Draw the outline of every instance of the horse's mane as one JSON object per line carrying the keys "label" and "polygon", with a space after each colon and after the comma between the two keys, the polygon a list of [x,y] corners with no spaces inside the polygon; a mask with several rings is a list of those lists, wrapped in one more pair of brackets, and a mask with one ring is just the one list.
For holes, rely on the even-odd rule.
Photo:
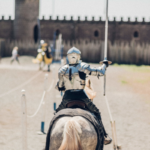
{"label": "horse's mane", "polygon": [[59,149],[60,150],[82,150],[82,147],[81,146],[79,133],[81,134],[82,132],[80,124],[76,121],[75,122],[74,118],[72,118],[67,122],[66,123],[64,129],[63,136],[63,140],[61,145]]}

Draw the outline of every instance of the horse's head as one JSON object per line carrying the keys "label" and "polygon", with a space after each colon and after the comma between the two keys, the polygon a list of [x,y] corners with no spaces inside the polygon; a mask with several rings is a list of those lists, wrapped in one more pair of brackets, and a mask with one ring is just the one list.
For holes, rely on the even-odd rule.
{"label": "horse's head", "polygon": [[93,101],[93,100],[96,96],[96,92],[94,90],[92,86],[91,80],[89,78],[87,81],[86,79],[85,91],[89,98],[90,99]]}

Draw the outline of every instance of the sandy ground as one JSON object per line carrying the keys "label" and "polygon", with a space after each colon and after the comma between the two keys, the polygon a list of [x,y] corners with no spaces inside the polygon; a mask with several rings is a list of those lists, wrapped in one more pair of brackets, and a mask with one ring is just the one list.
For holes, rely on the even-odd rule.
{"label": "sandy ground", "polygon": [[[141,72],[135,72],[129,69],[123,67],[113,66],[109,66],[107,73],[107,85],[106,92],[109,102],[113,118],[116,122],[117,133],[118,143],[122,144],[122,149],[135,150],[150,149],[150,102],[149,95],[150,97],[149,80],[150,75],[148,71],[141,74]],[[21,90],[26,89],[27,111],[28,115],[32,115],[36,110],[40,102],[43,93],[44,81],[44,77],[47,72],[38,70],[38,65],[31,63],[32,57],[20,57],[20,66],[15,61],[11,66],[9,63],[11,58],[6,58],[1,61],[0,66],[0,150],[22,150],[22,127],[21,94]],[[40,129],[41,122],[43,119],[43,110],[47,111],[46,112],[45,117],[45,125],[46,123],[45,131],[47,132],[51,118],[53,117],[53,103],[57,102],[57,107],[61,100],[60,93],[55,90],[54,87],[53,80],[56,84],[57,76],[57,71],[60,66],[61,65],[56,64],[51,66],[51,68],[55,68],[56,71],[48,73],[48,87],[49,89],[52,85],[52,89],[46,94],[45,99],[45,103],[35,117],[31,118],[27,118],[27,136],[28,150],[43,150],[45,143],[46,135],[38,135],[37,133]],[[95,77],[90,77],[93,83],[94,88],[97,93],[97,97],[94,99],[94,103],[97,105],[101,112],[104,125],[106,129],[110,136],[112,136],[109,116],[103,95],[103,77],[99,80]],[[113,149],[111,144],[104,147],[104,150],[109,150]],[[145,80],[141,82],[135,82],[140,80]]]}

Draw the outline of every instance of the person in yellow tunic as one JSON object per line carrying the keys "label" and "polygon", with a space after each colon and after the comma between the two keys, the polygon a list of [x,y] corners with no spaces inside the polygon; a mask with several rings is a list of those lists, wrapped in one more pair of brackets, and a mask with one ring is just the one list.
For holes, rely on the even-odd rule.
{"label": "person in yellow tunic", "polygon": [[52,60],[51,51],[50,46],[49,48],[47,43],[44,43],[42,46],[43,53],[44,52],[46,53],[42,56],[44,56],[43,61],[44,59],[44,63],[48,65],[48,72],[50,72],[50,63],[51,65],[53,58]]}
{"label": "person in yellow tunic", "polygon": [[[39,63],[39,70],[41,70],[45,65],[46,63],[48,66],[48,71],[50,71],[50,64],[51,64],[53,59],[52,58],[51,53],[50,55],[51,51],[50,46],[49,48],[47,43],[45,43],[41,42],[41,49],[38,49],[38,53],[36,59],[33,59],[32,62],[35,63]],[[43,67],[41,67],[42,61],[44,63]]]}

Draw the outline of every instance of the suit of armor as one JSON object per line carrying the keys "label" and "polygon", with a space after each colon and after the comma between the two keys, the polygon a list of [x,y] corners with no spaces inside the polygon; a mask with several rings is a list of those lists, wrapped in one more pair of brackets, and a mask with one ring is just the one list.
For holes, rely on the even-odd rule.
{"label": "suit of armor", "polygon": [[86,63],[80,62],[80,63],[73,65],[66,64],[66,65],[60,68],[59,73],[59,80],[57,85],[57,89],[59,90],[64,89],[65,91],[70,90],[84,90],[85,86],[85,83],[86,75],[101,76],[105,74],[106,66],[104,63],[101,67],[96,68],[92,68]]}
{"label": "suit of armor", "polygon": [[60,111],[62,109],[66,108],[66,105],[71,101],[75,100],[79,100],[83,101],[86,105],[86,107],[89,111],[95,115],[99,122],[101,126],[103,129],[105,138],[107,135],[102,122],[101,117],[99,110],[88,97],[84,90],[85,86],[86,77],[87,75],[98,76],[96,77],[103,76],[105,73],[107,65],[105,64],[104,64],[100,67],[94,68],[90,67],[90,65],[86,63],[80,61],[80,57],[81,53],[79,50],[74,47],[68,51],[68,58],[69,64],[64,65],[64,66],[59,69],[58,77],[59,79],[57,83],[56,88],[57,89],[60,91],[64,91],[64,95],[61,103],[57,109],[56,108],[56,112]]}

